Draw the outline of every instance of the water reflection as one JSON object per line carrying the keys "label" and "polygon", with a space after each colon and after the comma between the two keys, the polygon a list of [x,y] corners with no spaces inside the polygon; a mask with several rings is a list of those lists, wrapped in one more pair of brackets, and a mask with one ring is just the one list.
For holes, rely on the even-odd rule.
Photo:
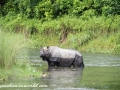
{"label": "water reflection", "polygon": [[73,88],[79,86],[80,86],[81,76],[82,76],[83,68],[48,68],[48,70],[41,75],[42,77],[41,78],[42,80],[42,84],[48,85],[49,88],[62,88],[60,87],[65,88]]}

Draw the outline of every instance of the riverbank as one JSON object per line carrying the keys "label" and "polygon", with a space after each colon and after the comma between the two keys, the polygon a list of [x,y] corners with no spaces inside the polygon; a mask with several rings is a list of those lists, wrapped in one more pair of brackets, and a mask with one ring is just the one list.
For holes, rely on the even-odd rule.
{"label": "riverbank", "polygon": [[23,78],[28,79],[33,78],[40,77],[41,73],[41,72],[36,69],[36,68],[29,65],[28,66],[23,68],[24,67],[14,66],[13,68],[5,70],[6,69],[0,69],[0,73],[1,71],[0,76],[0,81],[12,80],[21,79],[25,79]]}
{"label": "riverbank", "polygon": [[77,49],[80,51],[84,52],[103,53],[107,53],[120,54],[120,29],[120,15],[107,17],[101,16],[97,17],[95,16],[91,18],[80,17],[80,18],[69,16],[64,16],[59,18],[53,19],[48,20],[44,21],[36,19],[27,19],[22,17],[18,14],[17,16],[11,17],[9,19],[9,15],[0,19],[0,23],[3,29],[9,32],[21,33],[25,35],[25,38],[28,38],[32,40],[34,44],[34,47],[32,48],[40,48],[40,46],[56,45],[61,47]]}

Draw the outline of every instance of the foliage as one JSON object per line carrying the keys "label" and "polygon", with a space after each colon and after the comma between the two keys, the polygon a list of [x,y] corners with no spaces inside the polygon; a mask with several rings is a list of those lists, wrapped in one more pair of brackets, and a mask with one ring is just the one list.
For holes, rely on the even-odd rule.
{"label": "foliage", "polygon": [[40,18],[44,18],[47,17],[45,18],[49,17],[48,18],[52,17],[52,5],[50,1],[51,0],[45,0],[47,1],[44,0],[40,2],[39,3],[35,8],[35,15],[36,17],[42,19]]}
{"label": "foliage", "polygon": [[19,54],[19,50],[23,48],[25,46],[25,42],[26,42],[24,37],[21,35],[10,33],[6,33],[2,31],[1,33],[0,31],[0,53],[1,51],[0,56],[0,67],[7,69],[11,68],[11,67],[17,63],[16,59],[16,55]]}
{"label": "foliage", "polygon": [[[120,14],[119,7],[120,9],[120,4],[119,0],[7,0],[7,1],[0,5],[0,15],[4,17],[0,18],[0,22],[1,28],[2,28],[7,31],[24,34],[26,38],[30,38],[34,41],[35,45],[35,47],[39,47],[41,44],[46,45],[58,45],[63,47],[68,46],[74,48],[79,49],[83,51],[101,52],[101,51],[103,47],[106,51],[106,47],[107,45],[107,49],[112,49],[108,51],[112,52],[119,53],[119,38],[120,18]],[[94,48],[94,44],[96,46],[101,46],[98,50]],[[98,44],[97,40],[101,40]],[[105,37],[101,37],[102,34]],[[98,45],[101,44],[103,45]],[[114,45],[109,45],[112,44]]]}
{"label": "foliage", "polygon": [[[26,57],[28,54],[27,49],[25,48],[29,47],[29,43],[28,38],[27,40],[23,34],[16,34],[12,32],[11,33],[5,32],[2,30],[0,30],[0,73],[1,71],[0,76],[0,80],[12,79],[14,78],[19,79],[17,78],[25,77],[27,78],[36,76],[37,78],[40,74],[40,73],[36,68],[31,66],[29,62],[28,62]],[[25,58],[21,60],[17,58],[20,55],[24,57]]]}
{"label": "foliage", "polygon": [[[10,16],[8,14],[8,16],[1,18],[1,27],[8,31],[8,28],[10,32],[13,31],[17,33],[21,33],[25,35],[26,38],[30,38],[32,39],[35,46],[36,47],[40,47],[41,45],[45,46],[50,45],[57,45],[62,47],[73,48],[78,49],[82,51],[93,52],[110,53],[114,53],[119,54],[119,35],[120,22],[120,17],[119,15],[115,16],[111,16],[107,17],[103,16],[95,17],[95,16],[91,18],[92,17],[83,17],[79,18],[71,16],[64,16],[60,18],[52,20],[48,20],[43,22],[37,19],[27,19],[23,17],[19,16],[20,15],[11,18],[7,18]],[[98,48],[95,48],[96,47]]]}
{"label": "foliage", "polygon": [[55,18],[60,17],[64,15],[79,16],[77,17],[84,15],[84,14],[88,16],[92,16],[97,15],[97,16],[102,15],[108,16],[115,15],[120,15],[120,4],[119,0],[8,0],[3,3],[5,4],[1,3],[0,4],[0,14],[4,16],[8,14],[14,15],[15,14],[20,14],[22,16],[29,18],[36,18],[40,19],[47,20],[51,18]]}

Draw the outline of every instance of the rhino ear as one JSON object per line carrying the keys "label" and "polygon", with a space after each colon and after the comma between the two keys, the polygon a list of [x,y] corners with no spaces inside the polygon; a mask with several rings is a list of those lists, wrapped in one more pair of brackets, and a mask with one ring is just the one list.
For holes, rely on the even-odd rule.
{"label": "rhino ear", "polygon": [[48,50],[50,46],[47,46],[47,48]]}

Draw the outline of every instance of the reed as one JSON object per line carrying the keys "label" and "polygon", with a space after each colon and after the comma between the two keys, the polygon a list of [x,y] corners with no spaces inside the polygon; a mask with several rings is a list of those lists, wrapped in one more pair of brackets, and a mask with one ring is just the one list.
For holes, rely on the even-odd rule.
{"label": "reed", "polygon": [[16,57],[18,54],[21,48],[22,49],[24,46],[25,48],[26,42],[24,36],[19,34],[12,33],[8,33],[1,31],[0,34],[0,66],[1,68],[8,69],[15,65],[16,65],[17,62]]}

